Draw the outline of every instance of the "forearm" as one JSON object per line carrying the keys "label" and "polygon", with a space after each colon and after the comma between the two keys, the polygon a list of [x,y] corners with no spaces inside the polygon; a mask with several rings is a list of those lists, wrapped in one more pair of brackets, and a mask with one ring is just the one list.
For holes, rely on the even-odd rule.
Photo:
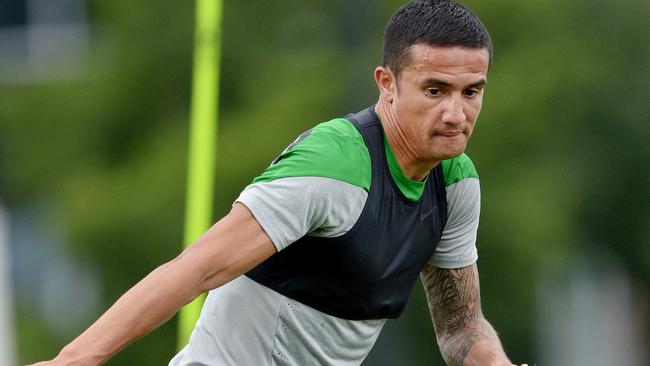
{"label": "forearm", "polygon": [[183,271],[183,276],[178,276],[181,263],[177,259],[159,267],[127,292],[105,313],[89,328],[61,351],[57,359],[71,365],[99,365],[105,362],[113,355],[130,343],[148,333],[172,317],[179,308],[200,294],[200,285],[202,277],[198,271]]}
{"label": "forearm", "polygon": [[512,364],[508,359],[493,328],[484,318],[481,310],[478,272],[475,264],[464,268],[452,269],[442,269],[427,265],[422,272],[422,279],[425,289],[438,343],[443,357],[448,365],[457,366],[471,366],[475,365],[486,366],[511,366]]}
{"label": "forearm", "polygon": [[245,206],[237,203],[230,213],[211,228],[177,258],[159,267],[128,291],[103,315],[81,335],[63,349],[54,361],[35,364],[40,366],[81,365],[100,365],[131,342],[143,336],[163,323],[175,314],[180,308],[203,292],[220,286],[249,270],[275,252],[275,246]]}
{"label": "forearm", "polygon": [[490,324],[482,317],[476,317],[466,324],[466,326],[460,329],[454,334],[440,334],[437,336],[440,349],[444,359],[448,365],[459,366],[510,366],[512,364],[506,355],[496,333]]}

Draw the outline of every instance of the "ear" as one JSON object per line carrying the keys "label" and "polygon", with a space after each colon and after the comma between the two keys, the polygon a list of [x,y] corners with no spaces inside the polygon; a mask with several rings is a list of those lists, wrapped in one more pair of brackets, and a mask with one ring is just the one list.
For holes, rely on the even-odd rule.
{"label": "ear", "polygon": [[375,69],[374,74],[375,80],[380,92],[380,97],[384,99],[390,103],[392,102],[396,93],[397,87],[397,81],[395,76],[391,70],[387,67],[380,66]]}

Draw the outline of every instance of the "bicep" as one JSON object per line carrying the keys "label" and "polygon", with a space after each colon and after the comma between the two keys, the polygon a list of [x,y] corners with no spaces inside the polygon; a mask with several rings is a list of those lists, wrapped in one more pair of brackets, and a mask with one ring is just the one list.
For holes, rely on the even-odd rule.
{"label": "bicep", "polygon": [[245,205],[236,203],[228,215],[227,215],[214,225],[181,254],[176,260],[180,266],[193,268],[201,274],[200,285],[201,291],[206,291],[224,284],[248,271],[275,253],[276,249],[269,237]]}
{"label": "bicep", "polygon": [[476,263],[466,267],[455,269],[445,269],[427,265],[420,275],[425,289],[428,304],[436,332],[439,337],[452,335],[458,332],[482,315],[478,273]]}

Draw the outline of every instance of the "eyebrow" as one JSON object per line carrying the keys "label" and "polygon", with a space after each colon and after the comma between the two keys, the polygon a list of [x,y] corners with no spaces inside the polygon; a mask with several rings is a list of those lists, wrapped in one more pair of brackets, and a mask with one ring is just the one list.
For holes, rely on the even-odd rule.
{"label": "eyebrow", "polygon": [[[444,87],[450,87],[454,86],[452,84],[442,80],[434,78],[428,78],[423,81],[423,85],[428,85]],[[488,82],[484,79],[482,79],[478,81],[467,86],[467,88],[481,88],[486,86]]]}

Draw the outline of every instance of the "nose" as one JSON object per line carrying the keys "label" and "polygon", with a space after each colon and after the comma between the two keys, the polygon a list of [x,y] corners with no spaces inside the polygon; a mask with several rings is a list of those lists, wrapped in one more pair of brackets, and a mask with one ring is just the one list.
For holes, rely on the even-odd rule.
{"label": "nose", "polygon": [[450,94],[446,101],[443,112],[442,117],[442,122],[448,124],[458,124],[462,123],[466,121],[466,115],[464,109],[463,101],[461,93],[450,93]]}

